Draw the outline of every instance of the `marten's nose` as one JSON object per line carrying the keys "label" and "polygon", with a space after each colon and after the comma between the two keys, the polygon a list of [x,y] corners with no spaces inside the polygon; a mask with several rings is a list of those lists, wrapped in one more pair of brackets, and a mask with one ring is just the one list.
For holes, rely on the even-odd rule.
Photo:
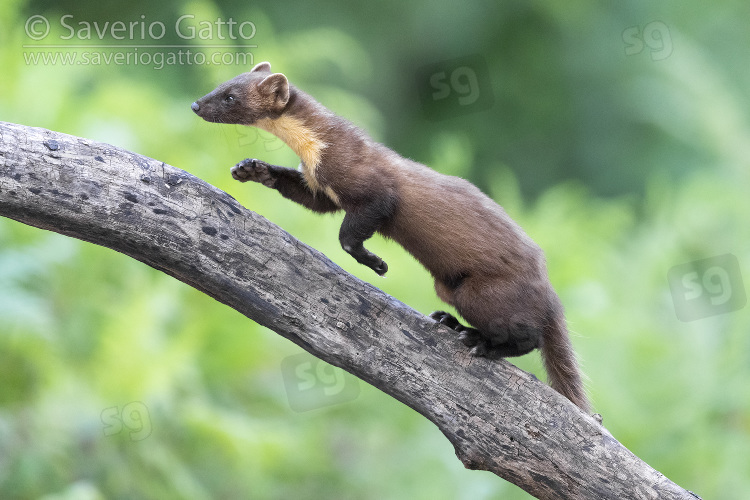
{"label": "marten's nose", "polygon": [[200,107],[198,103],[197,102],[193,102],[191,106],[191,109],[195,112],[197,113],[199,111]]}

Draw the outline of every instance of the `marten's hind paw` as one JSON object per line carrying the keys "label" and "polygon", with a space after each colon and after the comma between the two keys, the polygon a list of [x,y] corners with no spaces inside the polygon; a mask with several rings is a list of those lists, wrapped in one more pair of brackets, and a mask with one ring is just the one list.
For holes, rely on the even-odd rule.
{"label": "marten's hind paw", "polygon": [[444,311],[435,311],[429,315],[429,317],[439,323],[443,324],[456,331],[459,332],[463,331],[464,328],[453,315]]}
{"label": "marten's hind paw", "polygon": [[477,330],[470,328],[464,328],[458,335],[459,340],[467,347],[473,347],[478,346],[483,339]]}
{"label": "marten's hind paw", "polygon": [[479,331],[473,328],[464,326],[452,315],[444,311],[435,311],[428,316],[439,323],[444,324],[458,333],[458,339],[467,347],[471,347],[471,355],[481,357],[492,357],[492,349],[487,340],[481,335]]}
{"label": "marten's hind paw", "polygon": [[271,174],[268,164],[256,159],[245,159],[232,167],[230,171],[233,178],[241,182],[251,181],[260,183],[268,187],[273,188],[276,182],[276,178]]}
{"label": "marten's hind paw", "polygon": [[475,357],[487,357],[488,351],[488,347],[486,342],[479,342],[470,350],[470,354]]}
{"label": "marten's hind paw", "polygon": [[436,311],[429,315],[433,319],[439,323],[444,324],[458,333],[459,340],[467,347],[476,347],[482,339],[481,335],[476,329],[467,327],[463,325],[452,315],[444,311]]}

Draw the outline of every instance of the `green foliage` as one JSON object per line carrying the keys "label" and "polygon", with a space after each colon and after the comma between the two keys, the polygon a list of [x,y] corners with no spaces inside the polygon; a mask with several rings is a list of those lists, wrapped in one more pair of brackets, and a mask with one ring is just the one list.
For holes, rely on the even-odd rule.
{"label": "green foliage", "polygon": [[[352,261],[337,245],[340,216],[316,216],[257,185],[232,182],[227,168],[247,156],[293,167],[299,160],[275,138],[254,129],[201,122],[189,109],[190,102],[246,68],[233,65],[100,65],[28,64],[26,20],[40,14],[53,21],[48,41],[61,41],[60,15],[73,14],[75,21],[163,21],[169,28],[180,15],[253,21],[257,28],[253,62],[268,60],[291,80],[401,153],[445,172],[470,178],[498,200],[545,250],[552,281],[562,298],[595,405],[613,435],[663,474],[706,498],[739,499],[750,487],[746,458],[750,450],[750,348],[748,308],[684,323],[677,319],[666,273],[674,266],[728,253],[735,254],[746,279],[749,261],[748,66],[742,62],[750,36],[738,20],[748,18],[748,4],[733,0],[707,10],[700,2],[603,4],[589,1],[564,4],[467,2],[438,8],[426,2],[284,4],[280,2],[163,2],[159,4],[18,0],[0,5],[0,116],[5,119],[109,142],[185,169],[224,190],[350,271],[426,314],[440,307],[427,272],[397,246],[376,236],[369,246],[389,262],[389,277],[381,279]],[[301,349],[185,285],[115,252],[0,219],[0,498],[92,499],[107,498],[529,498],[521,490],[489,474],[464,470],[440,432],[420,415],[361,382],[357,399],[300,413],[291,410],[280,362]],[[429,122],[419,102],[417,69],[423,65],[479,53],[486,63],[494,103],[486,110]],[[512,361],[543,377],[537,353]],[[669,28],[646,39],[645,27],[657,20]],[[192,50],[210,55],[215,35]],[[160,43],[184,43],[172,33]]]}

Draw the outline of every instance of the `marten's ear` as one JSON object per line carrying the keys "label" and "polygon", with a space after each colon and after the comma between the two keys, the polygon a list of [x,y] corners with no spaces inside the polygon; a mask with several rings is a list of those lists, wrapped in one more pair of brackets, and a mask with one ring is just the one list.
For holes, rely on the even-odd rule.
{"label": "marten's ear", "polygon": [[287,104],[290,94],[288,81],[284,74],[276,73],[268,76],[258,84],[258,90],[263,94],[272,100],[274,107],[282,108]]}
{"label": "marten's ear", "polygon": [[261,62],[252,68],[250,72],[255,72],[264,71],[271,72],[271,66],[269,62]]}

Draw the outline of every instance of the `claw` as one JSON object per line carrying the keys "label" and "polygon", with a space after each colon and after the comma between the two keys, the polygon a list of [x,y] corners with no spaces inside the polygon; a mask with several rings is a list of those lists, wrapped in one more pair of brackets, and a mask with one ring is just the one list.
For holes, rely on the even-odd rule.
{"label": "claw", "polygon": [[445,313],[442,311],[435,311],[428,315],[428,317],[434,320],[439,322],[440,316]]}
{"label": "claw", "polygon": [[444,311],[436,311],[429,315],[431,316],[429,317],[440,323],[445,325],[454,330],[458,332],[462,332],[465,328],[458,321],[454,316]]}
{"label": "claw", "polygon": [[477,332],[473,330],[465,330],[460,332],[458,338],[465,346],[469,347],[473,347],[478,345],[481,338]]}
{"label": "claw", "polygon": [[482,342],[480,342],[470,350],[470,354],[473,356],[478,357],[485,357],[487,354],[487,350],[486,343]]}

